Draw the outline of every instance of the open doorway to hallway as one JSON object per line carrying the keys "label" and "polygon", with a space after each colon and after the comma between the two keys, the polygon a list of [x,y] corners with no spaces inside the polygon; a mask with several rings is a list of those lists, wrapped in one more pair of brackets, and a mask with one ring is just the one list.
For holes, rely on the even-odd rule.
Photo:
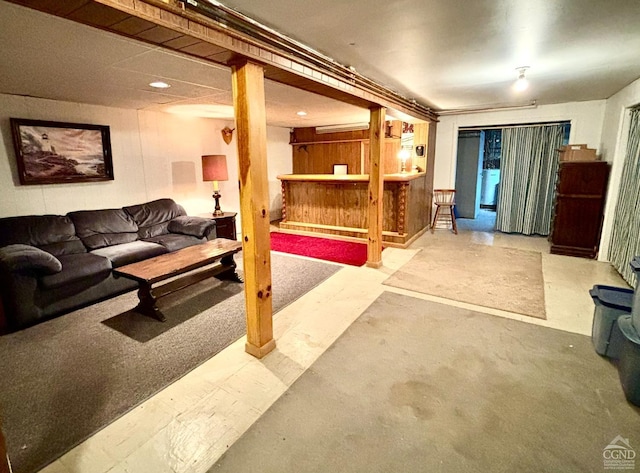
{"label": "open doorway to hallway", "polygon": [[455,186],[456,194],[456,216],[464,226],[466,219],[479,221],[473,225],[482,227],[486,231],[492,231],[496,228],[507,233],[539,234],[545,236],[549,234],[549,217],[552,213],[556,175],[560,146],[568,144],[571,125],[569,121],[459,128]]}
{"label": "open doorway to hallway", "polygon": [[[496,213],[500,176],[501,137],[502,129],[493,129],[481,130],[475,129],[473,130],[460,130],[458,137],[458,145],[456,175],[456,214],[459,219],[466,220],[478,220],[472,226],[477,231],[493,231],[495,226]],[[462,220],[463,225],[467,224]]]}

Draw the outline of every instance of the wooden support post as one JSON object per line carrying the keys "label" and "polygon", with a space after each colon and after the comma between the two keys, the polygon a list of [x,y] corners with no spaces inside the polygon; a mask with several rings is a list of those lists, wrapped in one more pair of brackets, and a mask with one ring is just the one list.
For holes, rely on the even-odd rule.
{"label": "wooden support post", "polygon": [[383,213],[383,193],[384,183],[383,164],[385,128],[385,108],[381,107],[373,107],[370,113],[369,149],[370,157],[370,163],[368,193],[368,227],[367,266],[377,268],[382,267],[382,235]]}
{"label": "wooden support post", "polygon": [[435,164],[436,126],[437,128],[437,122],[433,121],[428,124],[428,134],[426,155],[427,159],[426,166],[426,185],[427,199],[428,221],[432,222],[433,204],[433,192],[434,186]]}
{"label": "wooden support post", "polygon": [[264,72],[261,66],[243,59],[232,67],[233,96],[235,111],[239,167],[240,201],[242,231],[247,330],[246,352],[260,359],[275,348],[272,325],[272,284],[271,280],[269,202],[267,170],[266,121],[264,87]]}

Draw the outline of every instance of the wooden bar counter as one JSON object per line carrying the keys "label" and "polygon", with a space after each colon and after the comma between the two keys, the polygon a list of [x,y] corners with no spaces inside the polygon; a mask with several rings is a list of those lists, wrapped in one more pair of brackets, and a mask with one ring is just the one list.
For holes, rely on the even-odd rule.
{"label": "wooden bar counter", "polygon": [[[330,174],[291,174],[278,176],[282,183],[283,217],[279,228],[285,232],[305,234],[316,233],[367,240],[367,197],[369,176],[365,174],[334,175]],[[405,247],[427,230],[430,221],[432,192],[427,184],[426,173],[422,172],[388,174],[384,175],[383,227],[383,241],[386,246]]]}

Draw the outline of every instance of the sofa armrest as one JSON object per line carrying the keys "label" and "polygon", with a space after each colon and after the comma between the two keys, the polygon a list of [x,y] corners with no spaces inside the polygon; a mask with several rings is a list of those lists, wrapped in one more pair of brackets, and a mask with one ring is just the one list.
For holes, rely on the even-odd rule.
{"label": "sofa armrest", "polygon": [[168,228],[169,232],[183,234],[201,238],[205,237],[210,240],[216,237],[216,232],[215,230],[216,224],[215,220],[201,217],[180,216],[171,220],[169,223]]}
{"label": "sofa armrest", "polygon": [[0,248],[0,268],[5,271],[10,272],[17,272],[34,271],[41,274],[54,274],[62,271],[62,264],[55,256],[36,247],[28,245],[18,244],[13,244]]}

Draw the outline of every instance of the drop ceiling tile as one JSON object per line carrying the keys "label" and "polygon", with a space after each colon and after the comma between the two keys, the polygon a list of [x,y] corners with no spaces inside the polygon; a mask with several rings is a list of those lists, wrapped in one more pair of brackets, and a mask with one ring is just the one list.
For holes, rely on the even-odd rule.
{"label": "drop ceiling tile", "polygon": [[149,41],[155,43],[162,43],[184,36],[180,33],[160,26],[154,26],[153,28],[143,31],[135,36],[141,39]]}

